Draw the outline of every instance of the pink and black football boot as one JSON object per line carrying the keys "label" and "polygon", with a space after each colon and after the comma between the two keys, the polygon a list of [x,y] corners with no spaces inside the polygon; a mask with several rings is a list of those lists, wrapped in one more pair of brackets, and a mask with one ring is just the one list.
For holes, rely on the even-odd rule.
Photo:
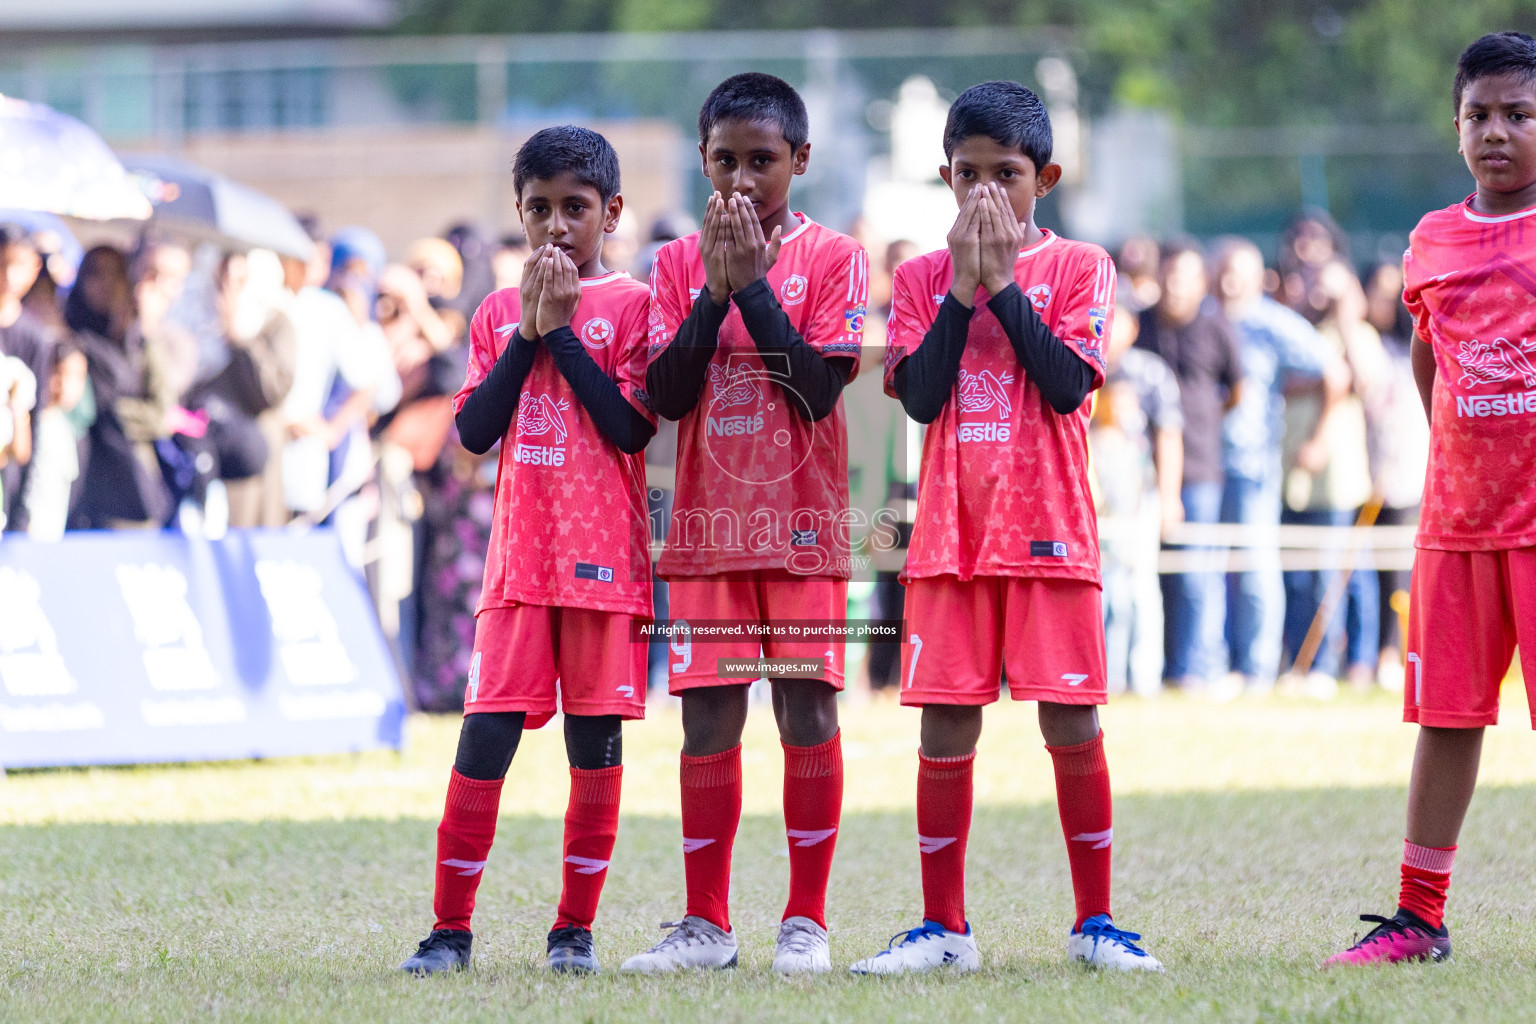
{"label": "pink and black football boot", "polygon": [[1411,911],[1401,908],[1391,918],[1362,914],[1361,921],[1376,922],[1376,927],[1348,949],[1329,958],[1323,967],[1415,961],[1441,962],[1451,957],[1451,944],[1447,927],[1433,928]]}

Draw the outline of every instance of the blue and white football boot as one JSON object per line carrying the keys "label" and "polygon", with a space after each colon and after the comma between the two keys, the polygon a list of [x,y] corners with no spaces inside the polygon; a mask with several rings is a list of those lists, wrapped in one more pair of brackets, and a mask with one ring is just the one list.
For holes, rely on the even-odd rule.
{"label": "blue and white football boot", "polygon": [[1164,972],[1164,967],[1159,961],[1136,945],[1142,936],[1118,929],[1107,914],[1100,914],[1086,919],[1080,929],[1075,929],[1070,933],[1067,948],[1069,958],[1090,967],[1110,970]]}
{"label": "blue and white football boot", "polygon": [[883,975],[925,972],[945,967],[956,973],[970,973],[980,969],[980,961],[973,932],[967,921],[965,933],[951,932],[936,922],[925,920],[921,926],[893,937],[886,950],[850,965],[850,973],[864,975]]}

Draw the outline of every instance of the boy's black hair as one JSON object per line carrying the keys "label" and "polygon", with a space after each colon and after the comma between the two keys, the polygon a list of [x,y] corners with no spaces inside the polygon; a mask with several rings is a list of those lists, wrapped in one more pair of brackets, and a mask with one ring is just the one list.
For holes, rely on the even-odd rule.
{"label": "boy's black hair", "polygon": [[1514,30],[1484,35],[1469,46],[1460,56],[1453,84],[1453,100],[1458,117],[1463,94],[1467,85],[1481,78],[1510,74],[1517,76],[1527,82],[1536,82],[1536,40],[1529,35]]}
{"label": "boy's black hair", "polygon": [[581,183],[596,189],[604,204],[620,192],[620,170],[617,154],[606,138],[589,129],[573,125],[562,125],[540,130],[528,139],[517,152],[513,167],[513,182],[515,192],[520,200],[525,183],[534,180],[547,180],[569,172]]}
{"label": "boy's black hair", "polygon": [[714,88],[701,108],[698,121],[700,143],[707,145],[710,133],[717,124],[724,121],[766,122],[776,124],[792,152],[798,151],[809,139],[809,125],[806,107],[798,92],[784,80],[766,73],[749,72],[730,77]]}
{"label": "boy's black hair", "polygon": [[1051,161],[1053,138],[1049,117],[1043,104],[1033,91],[1014,81],[992,81],[970,87],[957,98],[950,108],[943,136],[943,144],[946,160],[951,159],[955,148],[963,140],[977,136],[986,136],[1003,146],[1020,149],[1033,163],[1037,172]]}

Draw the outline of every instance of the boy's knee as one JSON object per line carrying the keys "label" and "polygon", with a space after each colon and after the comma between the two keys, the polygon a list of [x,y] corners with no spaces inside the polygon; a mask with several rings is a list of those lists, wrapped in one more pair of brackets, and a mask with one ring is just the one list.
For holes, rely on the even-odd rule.
{"label": "boy's knee", "polygon": [[923,707],[921,725],[921,752],[930,757],[958,757],[974,752],[981,731],[983,711],[982,706],[930,704]]}
{"label": "boy's knee", "polygon": [[587,716],[565,715],[564,729],[569,765],[575,769],[592,771],[616,767],[622,764],[622,719],[617,715]]}
{"label": "boy's knee", "polygon": [[747,710],[746,685],[703,688],[685,691],[682,696],[684,743],[683,753],[688,756],[705,756],[726,751],[740,743]]}
{"label": "boy's knee", "polygon": [[830,740],[838,730],[836,691],[831,685],[813,680],[774,680],[773,687],[775,717],[782,741],[791,746],[815,746]]}
{"label": "boy's knee", "polygon": [[488,781],[504,778],[519,744],[527,714],[520,712],[486,712],[467,715],[463,722],[454,764],[455,770],[466,778]]}

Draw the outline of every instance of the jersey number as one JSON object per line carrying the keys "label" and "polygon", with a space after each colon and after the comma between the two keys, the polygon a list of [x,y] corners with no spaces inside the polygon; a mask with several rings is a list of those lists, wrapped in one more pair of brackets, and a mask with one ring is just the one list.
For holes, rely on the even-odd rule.
{"label": "jersey number", "polygon": [[914,633],[909,635],[909,642],[913,648],[906,684],[907,689],[912,687],[918,662],[922,648],[922,639],[918,634]]}
{"label": "jersey number", "polygon": [[692,663],[692,650],[691,635],[687,622],[678,619],[674,624],[676,630],[669,643],[670,651],[678,656],[678,660],[672,664],[671,668],[674,673],[680,673],[688,670]]}

